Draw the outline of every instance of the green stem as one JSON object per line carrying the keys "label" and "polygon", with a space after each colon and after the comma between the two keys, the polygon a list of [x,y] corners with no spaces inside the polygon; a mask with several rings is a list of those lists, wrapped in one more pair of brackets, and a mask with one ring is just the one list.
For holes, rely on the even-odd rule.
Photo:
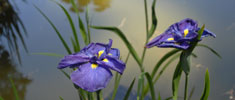
{"label": "green stem", "polygon": [[96,92],[97,96],[97,100],[101,100],[100,97],[100,93],[101,91],[100,90]]}
{"label": "green stem", "polygon": [[87,5],[86,18],[87,27],[88,37],[88,43],[92,42],[91,41],[90,30],[90,25],[88,12],[89,10]]}
{"label": "green stem", "polygon": [[[146,28],[146,41],[144,45],[146,45],[148,41],[148,33],[149,35],[148,28],[149,30],[148,21],[148,17],[147,4],[147,0],[144,0],[145,12]],[[141,59],[142,66],[141,64],[142,68],[143,66],[142,67],[143,64],[146,51],[146,48],[144,48]]]}
{"label": "green stem", "polygon": [[188,88],[188,77],[190,76],[186,75],[185,76],[185,87],[184,96],[184,100],[187,100],[187,96]]}

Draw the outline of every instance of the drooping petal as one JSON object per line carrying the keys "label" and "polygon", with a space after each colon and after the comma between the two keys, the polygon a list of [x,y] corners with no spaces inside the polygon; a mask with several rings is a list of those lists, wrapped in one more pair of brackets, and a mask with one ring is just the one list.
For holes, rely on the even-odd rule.
{"label": "drooping petal", "polygon": [[166,43],[158,45],[157,46],[161,48],[173,48],[184,49],[185,50],[189,48],[190,44],[186,43],[188,42],[185,42],[181,43]]}
{"label": "drooping petal", "polygon": [[[101,89],[105,88],[109,82],[112,77],[112,74],[110,70],[103,67],[99,65],[100,66],[96,65],[92,65],[91,63],[89,63],[81,65],[78,69],[71,74],[71,79],[73,82],[75,84],[81,88],[85,90],[90,92],[94,92]],[[94,66],[96,67],[93,67]]]}
{"label": "drooping petal", "polygon": [[118,59],[110,56],[105,56],[107,57],[102,60],[103,61],[98,61],[96,62],[100,65],[102,65],[106,67],[116,71],[120,73],[121,74],[122,74],[125,68],[125,63]]}
{"label": "drooping petal", "polygon": [[[203,38],[209,36],[211,36],[215,38],[217,36],[215,34],[206,29],[205,28],[201,37]],[[199,31],[201,29],[199,28],[196,30]]]}
{"label": "drooping petal", "polygon": [[62,69],[69,66],[71,67],[75,65],[78,66],[81,64],[88,62],[90,60],[91,56],[89,56],[83,53],[75,53],[77,54],[72,54],[64,57],[60,62],[57,68]]}
{"label": "drooping petal", "polygon": [[177,42],[175,40],[175,36],[174,38],[173,34],[170,34],[164,33],[156,37],[152,40],[145,46],[148,48],[152,48],[150,47],[156,46],[163,43],[172,43]]}
{"label": "drooping petal", "polygon": [[115,48],[111,48],[108,53],[108,55],[116,58],[119,59],[120,55],[120,53],[119,49]]}

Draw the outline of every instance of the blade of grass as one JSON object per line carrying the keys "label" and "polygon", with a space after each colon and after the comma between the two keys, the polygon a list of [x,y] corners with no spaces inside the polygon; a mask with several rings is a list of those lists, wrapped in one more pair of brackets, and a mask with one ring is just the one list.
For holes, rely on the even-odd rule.
{"label": "blade of grass", "polygon": [[202,95],[200,99],[201,100],[207,100],[209,96],[210,89],[210,85],[209,74],[208,69],[206,69],[205,80],[204,86],[204,90]]}
{"label": "blade of grass", "polygon": [[153,78],[161,65],[162,65],[164,61],[165,61],[170,57],[180,51],[179,49],[173,49],[173,50],[164,55],[158,62],[155,66],[151,74],[152,79]]}
{"label": "blade of grass", "polygon": [[142,66],[141,60],[140,59],[136,51],[131,44],[127,39],[125,35],[124,35],[122,31],[115,27],[111,27],[99,26],[92,26],[92,28],[97,29],[101,29],[111,31],[117,34],[123,41],[127,47],[129,51],[132,55],[138,64],[140,68],[141,72],[145,71],[144,70]]}
{"label": "blade of grass", "polygon": [[68,54],[71,54],[72,53],[69,47],[65,41],[56,27],[48,17],[36,6],[34,4],[34,7],[42,14],[40,15],[44,15],[43,16],[50,24],[51,25],[58,36],[66,50]]}
{"label": "blade of grass", "polygon": [[[112,96],[110,100],[114,100],[116,96],[116,95],[119,85],[121,77],[122,76],[117,73],[119,72],[116,72],[115,77],[115,81],[114,88]],[[125,63],[127,63],[130,55],[129,51],[128,53],[125,61]]]}
{"label": "blade of grass", "polygon": [[59,96],[60,100],[65,100],[60,96]]}
{"label": "blade of grass", "polygon": [[70,39],[72,43],[74,51],[75,52],[79,52],[80,50],[80,44],[78,45],[77,46],[73,38],[71,37]]}
{"label": "blade of grass", "polygon": [[30,54],[37,55],[43,55],[47,56],[60,57],[60,58],[64,57],[64,55],[53,53],[45,53],[41,52],[43,53],[32,53]]}
{"label": "blade of grass", "polygon": [[153,0],[152,7],[151,6],[152,12],[152,25],[150,31],[148,33],[148,38],[147,36],[148,39],[152,36],[155,31],[156,30],[158,21],[156,15],[155,10],[156,0]]}
{"label": "blade of grass", "polygon": [[147,72],[146,71],[145,75],[147,79],[148,83],[150,87],[150,91],[152,99],[152,100],[156,100],[154,88],[153,82],[151,77],[149,73]]}
{"label": "blade of grass", "polygon": [[86,32],[85,27],[80,17],[79,18],[79,25],[80,31],[86,45],[88,45],[87,35]]}
{"label": "blade of grass", "polygon": [[177,100],[178,96],[178,89],[179,85],[182,72],[181,61],[178,62],[180,63],[178,63],[173,76],[172,85],[172,90],[173,94],[172,98],[173,100]]}
{"label": "blade of grass", "polygon": [[128,90],[125,95],[123,100],[128,100],[128,98],[130,94],[132,89],[135,82],[135,78],[134,78],[128,89]]}
{"label": "blade of grass", "polygon": [[158,100],[161,100],[161,97],[159,92]]}
{"label": "blade of grass", "polygon": [[221,59],[222,59],[222,56],[220,54],[210,47],[204,44],[197,44],[197,46],[204,47],[208,49],[214,54]]}
{"label": "blade of grass", "polygon": [[138,82],[137,95],[137,100],[141,99],[140,98],[140,92],[142,88],[143,90],[144,77],[144,71],[139,77]]}
{"label": "blade of grass", "polygon": [[69,79],[70,79],[70,75],[63,70],[64,69],[60,69],[61,72]]}
{"label": "blade of grass", "polygon": [[13,80],[12,79],[10,75],[9,77],[10,83],[11,83],[14,94],[15,98],[15,100],[20,100],[19,97],[18,93]]}
{"label": "blade of grass", "polygon": [[116,72],[115,77],[115,82],[112,96],[110,100],[114,100],[116,96],[117,91],[119,86],[121,76],[117,73],[119,72]]}
{"label": "blade of grass", "polygon": [[[60,6],[61,10],[62,9],[66,16],[70,24],[70,26],[72,30],[74,37],[76,45],[78,46],[79,44],[78,38],[75,26],[71,17],[67,10],[60,4],[58,2],[54,2],[59,6]],[[80,48],[79,47],[79,49],[80,49]]]}
{"label": "blade of grass", "polygon": [[[77,12],[79,26],[80,32],[83,38],[85,44],[88,45],[89,44],[89,40],[87,39],[90,37],[87,37],[87,36],[86,32],[85,27],[80,17],[79,12],[77,8],[78,8],[77,5],[76,5],[74,0],[70,0],[74,9],[75,9],[76,14]],[[87,24],[89,24],[88,22]],[[89,35],[89,33],[87,34]],[[88,29],[88,31],[89,31],[89,30]]]}
{"label": "blade of grass", "polygon": [[87,25],[86,23],[87,27],[88,39],[88,43],[92,42],[91,41],[90,31],[90,27],[89,14],[89,10],[87,5],[86,10],[86,21]]}

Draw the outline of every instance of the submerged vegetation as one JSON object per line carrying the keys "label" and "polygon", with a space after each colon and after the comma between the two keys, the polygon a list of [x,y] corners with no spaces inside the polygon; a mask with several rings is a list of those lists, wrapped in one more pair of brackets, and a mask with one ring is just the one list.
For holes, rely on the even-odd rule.
{"label": "submerged vegetation", "polygon": [[[173,61],[179,58],[178,64],[176,65],[172,80],[172,96],[165,99],[168,100],[172,99],[176,100],[179,98],[178,94],[181,76],[183,71],[185,75],[184,100],[190,100],[192,93],[188,94],[188,85],[190,70],[190,57],[197,57],[197,55],[193,53],[194,49],[199,46],[206,48],[219,57],[221,56],[214,50],[208,46],[204,44],[198,44],[202,39],[202,38],[207,36],[211,36],[215,37],[215,34],[207,30],[204,25],[199,29],[198,24],[195,20],[187,18],[172,25],[162,34],[150,41],[150,39],[153,35],[157,28],[158,22],[155,10],[156,0],[152,0],[151,13],[151,26],[149,27],[147,0],[144,0],[145,15],[146,27],[146,38],[144,48],[141,57],[136,51],[125,35],[118,27],[106,26],[98,26],[90,25],[90,22],[88,14],[88,7],[86,10],[85,19],[86,17],[85,23],[81,18],[79,12],[79,8],[74,0],[66,1],[67,2],[71,3],[73,9],[77,15],[77,21],[79,26],[80,34],[84,42],[78,41],[78,33],[73,20],[67,10],[60,4],[56,2],[56,3],[63,11],[67,17],[69,23],[74,36],[70,38],[71,44],[73,48],[68,48],[71,46],[64,39],[58,29],[48,17],[39,8],[35,6],[36,9],[43,15],[53,28],[61,41],[68,54],[68,55],[63,58],[59,64],[58,68],[61,70],[66,77],[72,80],[74,86],[78,91],[79,96],[80,100],[100,100],[104,99],[102,95],[103,94],[102,89],[105,88],[112,76],[110,69],[117,71],[115,74],[114,83],[114,88],[112,96],[108,99],[114,100],[116,96],[117,90],[119,86],[120,81],[122,77],[121,75],[124,71],[125,67],[125,63],[127,63],[130,56],[131,55],[137,63],[139,67],[141,73],[138,77],[133,79],[130,83],[129,87],[125,94],[123,98],[124,100],[128,100],[130,95],[135,83],[137,83],[137,93],[136,100],[142,100],[150,93],[152,100],[160,100],[163,98],[159,94],[155,92],[154,86],[165,70]],[[123,58],[119,59],[120,55],[118,49],[111,48],[112,44],[112,39],[108,44],[98,43],[94,43],[91,41],[90,28],[101,30],[105,30],[110,31],[118,35],[125,44],[129,52],[124,62]],[[148,48],[152,47],[154,46],[166,48],[174,48],[173,50],[165,54],[156,64],[151,73],[145,71],[144,59]],[[207,100],[209,95],[210,87],[209,73],[208,69],[206,70],[204,88],[200,100]],[[73,72],[70,75],[61,68],[70,67]],[[59,56],[56,54],[40,53],[44,55],[55,56]],[[87,45],[81,50],[81,43]],[[64,98],[57,96],[62,100]],[[162,64],[167,63],[164,65]]]}

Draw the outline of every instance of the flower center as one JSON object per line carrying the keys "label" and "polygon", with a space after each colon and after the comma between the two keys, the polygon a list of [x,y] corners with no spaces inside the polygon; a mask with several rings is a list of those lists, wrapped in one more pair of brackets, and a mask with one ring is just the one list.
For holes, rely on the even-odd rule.
{"label": "flower center", "polygon": [[174,38],[169,38],[166,40],[170,41],[174,40]]}
{"label": "flower center", "polygon": [[102,50],[98,52],[98,57],[97,55],[98,59],[104,52],[104,50]]}
{"label": "flower center", "polygon": [[103,59],[104,62],[108,62],[108,59],[104,58],[106,59]]}
{"label": "flower center", "polygon": [[96,69],[98,66],[98,64],[91,64],[91,67],[92,69]]}
{"label": "flower center", "polygon": [[184,31],[184,37],[186,37],[189,32],[188,28],[187,30],[186,28]]}

